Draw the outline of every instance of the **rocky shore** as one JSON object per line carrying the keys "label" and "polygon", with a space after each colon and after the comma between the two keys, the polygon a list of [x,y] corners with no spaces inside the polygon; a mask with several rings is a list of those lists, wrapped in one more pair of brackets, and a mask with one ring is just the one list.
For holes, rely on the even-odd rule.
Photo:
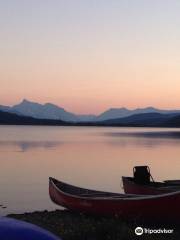
{"label": "rocky shore", "polygon": [[96,217],[88,216],[64,210],[57,210],[51,212],[47,211],[19,214],[11,214],[7,216],[9,217],[29,222],[44,228],[55,234],[65,240],[110,240],[125,239],[130,240],[128,239],[133,239],[134,235],[133,229],[132,229],[125,223],[124,223],[117,218],[112,218]]}
{"label": "rocky shore", "polygon": [[11,214],[7,216],[9,217],[21,220],[32,223],[41,227],[48,230],[56,235],[61,237],[64,240],[125,240],[140,239],[169,239],[167,240],[176,239],[180,239],[180,229],[174,225],[168,227],[174,226],[174,233],[165,235],[166,234],[145,234],[142,236],[136,236],[134,232],[135,228],[138,226],[137,223],[129,223],[120,219],[116,217],[111,218],[87,216],[87,215],[75,213],[65,210],[58,210],[49,212],[45,210],[46,211],[39,212],[37,211],[32,213],[16,214]]}

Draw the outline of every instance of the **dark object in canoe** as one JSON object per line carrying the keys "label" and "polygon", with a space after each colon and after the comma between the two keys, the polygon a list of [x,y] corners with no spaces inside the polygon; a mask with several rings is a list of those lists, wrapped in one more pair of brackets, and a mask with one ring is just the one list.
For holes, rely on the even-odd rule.
{"label": "dark object in canoe", "polygon": [[169,180],[162,182],[155,182],[151,175],[150,170],[148,166],[137,166],[133,168],[133,171],[134,177],[124,177],[123,175],[122,179],[124,191],[127,194],[134,194],[147,195],[151,195],[167,193],[180,190],[180,180]]}
{"label": "dark object in canoe", "polygon": [[114,215],[129,219],[135,219],[140,218],[149,220],[152,219],[161,219],[166,218],[171,220],[180,219],[180,210],[179,206],[180,202],[180,191],[166,194],[142,196],[143,195],[133,195],[114,193],[105,192],[90,190],[77,187],[59,181],[53,178],[49,178],[49,192],[51,200],[55,203],[70,210],[76,211],[89,214],[100,215],[112,216]]}

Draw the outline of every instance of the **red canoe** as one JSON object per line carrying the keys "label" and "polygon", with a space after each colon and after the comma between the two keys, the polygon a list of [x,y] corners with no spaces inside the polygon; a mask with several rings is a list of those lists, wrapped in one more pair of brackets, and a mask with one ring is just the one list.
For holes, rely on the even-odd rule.
{"label": "red canoe", "polygon": [[167,193],[171,192],[178,191],[180,190],[180,181],[178,180],[169,180],[162,182],[155,182],[152,177],[148,166],[137,166],[133,168],[134,177],[124,177],[123,175],[122,179],[124,191],[127,194],[149,195],[153,195]]}
{"label": "red canoe", "polygon": [[141,218],[149,220],[152,219],[157,219],[161,220],[164,219],[175,220],[180,218],[180,191],[165,194],[144,196],[120,194],[90,190],[77,187],[59,181],[53,178],[49,178],[49,192],[51,200],[55,203],[70,210],[91,214],[98,215],[105,215],[110,216],[114,215],[119,216],[123,218],[134,219]]}
{"label": "red canoe", "polygon": [[147,185],[145,184],[139,184],[135,182],[133,177],[124,177],[123,175],[122,179],[124,192],[127,194],[147,195],[155,195],[159,194],[168,193],[180,190],[180,182],[177,184],[175,184],[175,180],[162,182],[152,182]]}

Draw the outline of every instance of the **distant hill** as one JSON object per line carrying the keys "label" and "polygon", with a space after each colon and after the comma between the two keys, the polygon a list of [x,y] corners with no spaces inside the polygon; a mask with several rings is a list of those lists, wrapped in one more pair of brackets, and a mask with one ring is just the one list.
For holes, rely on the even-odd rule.
{"label": "distant hill", "polygon": [[0,105],[0,110],[5,111],[9,111],[11,108],[12,107]]}
{"label": "distant hill", "polygon": [[80,122],[91,122],[96,121],[96,116],[92,114],[86,114],[88,115],[83,114],[85,115],[77,115],[79,120],[77,121]]}
{"label": "distant hill", "polygon": [[3,125],[69,125],[68,123],[60,120],[54,120],[40,119],[36,119],[31,117],[21,116],[14,113],[4,112],[0,110],[0,124]]}
{"label": "distant hill", "polygon": [[126,108],[112,108],[104,112],[98,116],[95,120],[98,121],[103,121],[113,119],[115,119],[127,117],[137,114],[154,113],[161,113],[165,114],[178,113],[180,114],[180,110],[163,110],[151,107],[146,107],[148,108],[139,108],[132,110],[130,110]]}
{"label": "distant hill", "polygon": [[103,121],[100,123],[109,126],[137,126],[160,127],[180,127],[180,114],[178,113],[165,114],[157,113],[146,113],[142,114],[136,114],[128,117],[122,118],[114,119]]}
{"label": "distant hill", "polygon": [[167,120],[164,124],[165,127],[180,127],[180,115],[178,115],[169,119],[167,119]]}

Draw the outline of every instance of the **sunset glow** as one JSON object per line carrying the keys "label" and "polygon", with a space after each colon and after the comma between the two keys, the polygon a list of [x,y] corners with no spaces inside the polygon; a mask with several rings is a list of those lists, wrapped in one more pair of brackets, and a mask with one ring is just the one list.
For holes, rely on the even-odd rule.
{"label": "sunset glow", "polygon": [[175,0],[144,1],[140,0],[132,1],[120,0],[104,1],[72,0],[42,0],[38,1],[9,0],[0,2],[0,11],[1,19],[0,23],[1,35],[0,43],[1,52],[0,59],[1,63],[0,76],[0,105],[13,105],[25,98],[42,103],[51,102],[76,113],[99,113],[111,107],[124,107],[131,108],[151,106],[167,109],[180,109],[180,50],[179,46],[180,38],[180,2]]}

